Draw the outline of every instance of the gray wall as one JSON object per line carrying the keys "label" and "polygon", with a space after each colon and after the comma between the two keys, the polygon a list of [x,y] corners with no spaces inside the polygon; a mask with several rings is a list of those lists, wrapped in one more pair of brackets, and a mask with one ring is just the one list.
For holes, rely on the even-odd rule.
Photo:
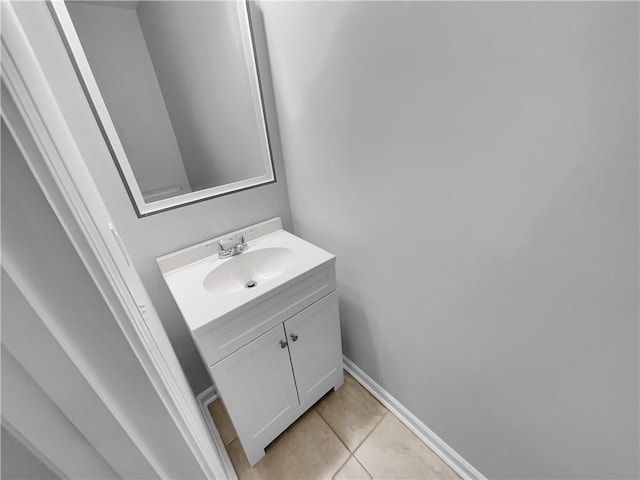
{"label": "gray wall", "polygon": [[[71,478],[155,478],[159,475],[174,478],[202,478],[203,470],[164,404],[105,300],[34,177],[11,135],[2,121],[2,167],[1,171],[2,263],[2,415],[34,444],[40,440],[54,450],[53,440],[59,449],[66,449],[65,462],[74,462],[71,471],[50,457],[51,461]],[[35,398],[43,404],[49,399],[57,409],[30,411],[29,406],[34,404],[33,383],[41,389]],[[36,431],[25,416],[40,420]],[[60,430],[49,428],[55,421],[65,427]],[[5,349],[15,361],[5,359]],[[79,449],[77,436],[84,442]],[[60,413],[66,418],[61,422]]]}
{"label": "gray wall", "polygon": [[215,2],[143,1],[137,8],[138,16],[176,134],[189,180],[194,191],[264,175],[265,171],[257,113],[255,109],[247,62],[239,29],[238,3],[226,1]]}
{"label": "gray wall", "polygon": [[[38,458],[61,478],[76,478],[101,480],[118,478],[118,474],[92,445],[82,433],[21,365],[5,346],[4,341],[0,350],[2,380],[2,424],[21,442],[31,450]],[[35,465],[10,465],[5,471],[5,459],[2,458],[2,478],[18,479],[20,476],[9,476],[9,472],[19,468],[35,470]],[[3,268],[2,289],[3,298],[7,298],[7,286],[10,281],[15,294],[15,287]],[[92,424],[101,426],[100,416],[94,416]],[[9,463],[19,463],[19,459],[11,459]],[[1,450],[5,456],[4,443]],[[12,299],[19,299],[19,294]],[[73,456],[68,454],[73,451]]]}
{"label": "gray wall", "polygon": [[443,3],[435,2],[264,2],[263,8],[295,231],[337,255],[337,271],[345,354],[489,478],[638,478],[638,349],[638,3],[558,2]]}
{"label": "gray wall", "polygon": [[0,439],[1,445],[0,478],[8,480],[45,480],[43,479],[57,480],[59,477],[15,437],[2,426]]}
{"label": "gray wall", "polygon": [[74,2],[68,2],[67,6],[80,40],[130,163],[142,193],[173,186],[180,186],[185,193],[191,191],[176,138],[137,16],[134,9]]}
{"label": "gray wall", "polygon": [[256,188],[186,206],[140,219],[136,215],[111,157],[99,132],[49,12],[43,2],[22,2],[18,4],[24,13],[23,22],[46,76],[78,143],[101,194],[146,287],[194,391],[198,393],[210,386],[211,382],[182,317],[162,277],[155,261],[157,257],[187,246],[274,216],[282,217],[285,228],[290,228],[290,211],[274,107],[266,52],[259,49],[265,80],[263,84],[269,117],[277,182]]}

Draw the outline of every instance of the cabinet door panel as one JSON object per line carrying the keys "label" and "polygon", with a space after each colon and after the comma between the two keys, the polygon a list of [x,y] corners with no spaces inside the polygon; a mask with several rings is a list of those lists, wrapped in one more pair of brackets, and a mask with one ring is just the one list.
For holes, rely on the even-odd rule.
{"label": "cabinet door panel", "polygon": [[280,342],[286,339],[283,325],[279,324],[263,335],[211,367],[211,373],[228,410],[239,437],[246,451],[254,444],[266,445],[289,424],[299,405],[288,349],[281,347]]}
{"label": "cabinet door panel", "polygon": [[284,324],[287,336],[295,378],[301,405],[306,408],[315,402],[331,388],[340,386],[343,381],[341,342],[337,295],[333,292],[288,320]]}

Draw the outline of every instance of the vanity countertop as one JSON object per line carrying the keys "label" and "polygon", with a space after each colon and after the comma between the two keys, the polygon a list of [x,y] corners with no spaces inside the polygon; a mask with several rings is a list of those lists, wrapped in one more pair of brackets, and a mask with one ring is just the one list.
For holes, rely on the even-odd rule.
{"label": "vanity countertop", "polygon": [[[208,256],[193,261],[193,256],[190,252],[197,248],[201,249],[215,241],[207,242],[158,258],[163,276],[188,326],[194,335],[199,333],[243,310],[257,304],[286,289],[300,279],[330,265],[335,261],[335,256],[316,246],[282,229],[278,218],[276,223],[269,221],[259,225],[265,225],[269,222],[281,228],[257,237],[248,235],[249,248],[245,252],[231,258],[219,259],[215,247],[207,247]],[[262,271],[267,273],[259,278],[255,287],[245,289],[243,275],[250,275],[253,270],[253,259],[262,264]],[[216,283],[212,285],[211,281],[206,279],[215,269]],[[265,231],[265,227],[254,229],[261,234]],[[237,262],[231,265],[224,265],[230,262]],[[278,254],[271,258],[272,252]],[[222,285],[222,289],[215,286]]]}

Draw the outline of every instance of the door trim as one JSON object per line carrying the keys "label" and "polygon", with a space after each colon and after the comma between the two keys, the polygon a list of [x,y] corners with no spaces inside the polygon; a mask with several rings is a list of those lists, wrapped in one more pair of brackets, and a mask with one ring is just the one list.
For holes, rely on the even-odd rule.
{"label": "door trim", "polygon": [[212,417],[208,409],[208,405],[215,401],[218,397],[217,393],[214,387],[210,386],[199,394],[197,396],[198,403],[212,437],[218,448],[221,453],[221,459],[227,472],[231,472],[228,476],[228,480],[238,480],[237,474],[221,437],[215,425]]}
{"label": "door trim", "polygon": [[37,154],[26,159],[43,191],[113,314],[118,324],[188,446],[207,478],[234,477],[224,467],[220,452],[212,440],[197,403],[157,314],[134,266],[128,264],[112,232],[113,223],[84,161],[78,146],[49,85],[13,5],[9,2],[2,2],[3,27],[1,39],[2,57],[2,80],[9,98],[14,104],[14,112],[1,111],[9,128],[23,127],[37,148]]}

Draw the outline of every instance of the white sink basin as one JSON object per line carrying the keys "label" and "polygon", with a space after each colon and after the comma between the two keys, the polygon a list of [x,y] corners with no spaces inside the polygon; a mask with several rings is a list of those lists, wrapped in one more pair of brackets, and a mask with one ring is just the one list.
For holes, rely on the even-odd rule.
{"label": "white sink basin", "polygon": [[[211,328],[216,323],[232,316],[240,310],[263,301],[293,285],[303,277],[323,268],[336,259],[333,255],[284,230],[279,218],[275,218],[181,250],[156,259],[162,274],[190,330],[195,334]],[[222,259],[218,258],[216,246],[218,241],[245,234],[249,249],[231,258]],[[247,287],[248,281],[256,281],[255,286]]]}
{"label": "white sink basin", "polygon": [[204,288],[214,294],[232,294],[245,291],[245,289],[260,287],[284,273],[291,265],[293,261],[293,252],[290,248],[276,247],[270,247],[257,250],[244,252],[229,259],[212,270],[206,277],[203,283]]}

